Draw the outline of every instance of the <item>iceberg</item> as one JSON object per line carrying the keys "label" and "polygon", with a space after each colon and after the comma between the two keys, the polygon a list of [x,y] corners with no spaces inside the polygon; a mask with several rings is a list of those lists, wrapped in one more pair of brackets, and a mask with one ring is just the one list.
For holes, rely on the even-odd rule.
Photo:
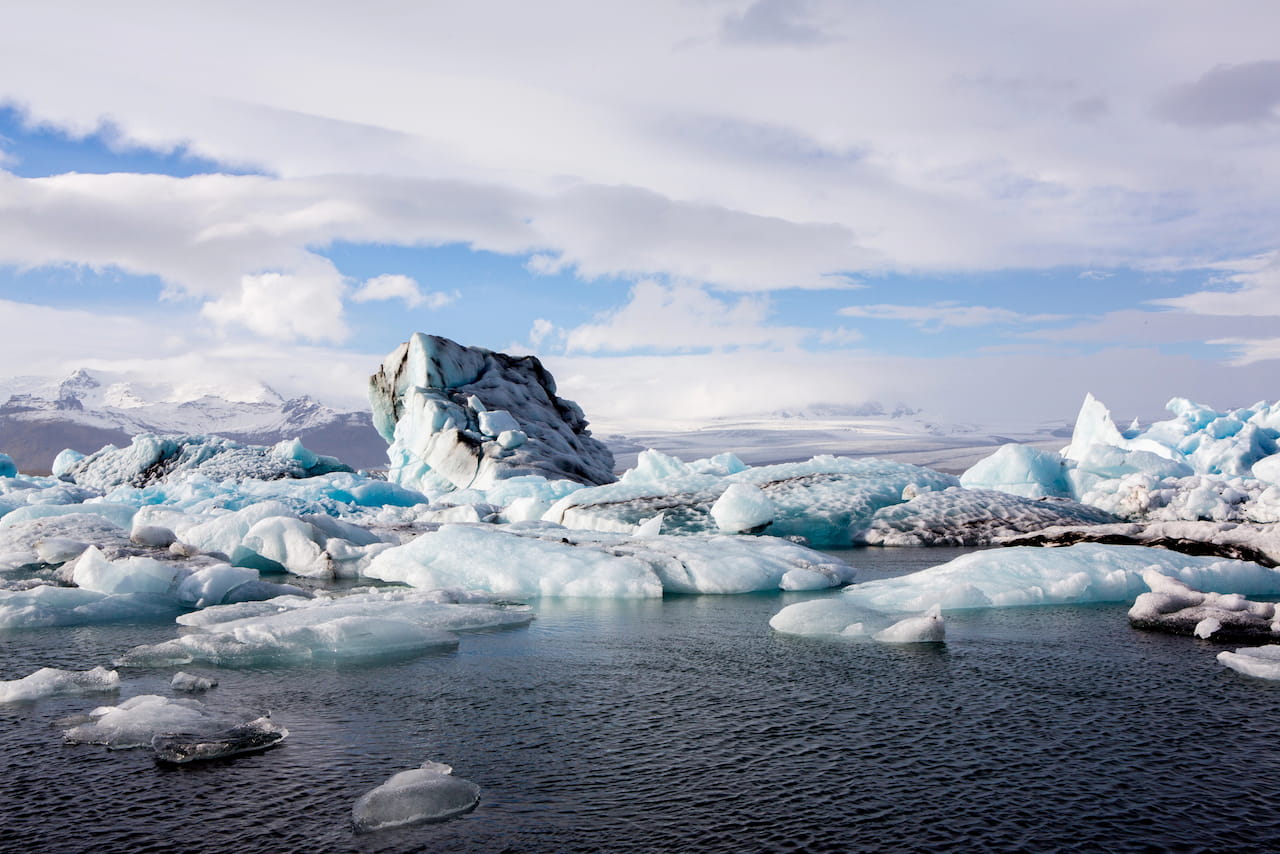
{"label": "iceberg", "polygon": [[180,671],[174,674],[170,684],[172,690],[184,693],[203,693],[217,686],[218,681]]}
{"label": "iceberg", "polygon": [[1280,595],[1280,570],[1235,560],[1192,556],[1139,546],[1113,546],[1085,543],[1061,548],[1012,547],[987,550],[961,556],[945,564],[900,577],[870,581],[845,588],[841,596],[862,607],[887,612],[921,611],[939,603],[944,610],[975,608],[1042,605],[1066,605],[1130,601],[1149,589],[1142,572],[1151,567],[1196,589],[1248,595]]}
{"label": "iceberg", "polygon": [[480,789],[472,782],[452,776],[452,769],[449,765],[427,761],[419,768],[398,773],[379,786],[361,796],[353,805],[352,818],[355,828],[360,831],[372,831],[430,821],[442,821],[472,810],[479,803]]}
{"label": "iceberg", "polygon": [[1280,533],[1273,524],[1196,521],[1134,522],[1093,525],[1088,527],[1068,526],[1051,526],[1037,532],[1001,538],[999,542],[1005,546],[1068,545],[1081,542],[1097,542],[1115,545],[1142,545],[1195,555],[1225,557],[1257,563],[1269,567],[1280,566]]}
{"label": "iceberg", "polygon": [[830,636],[850,639],[870,639],[885,643],[942,643],[945,638],[945,624],[940,608],[935,606],[921,616],[909,617],[894,621],[884,613],[859,606],[842,597],[810,600],[786,606],[770,619],[769,624],[777,632],[804,636]]}
{"label": "iceberg", "polygon": [[31,701],[51,697],[113,691],[119,689],[120,679],[118,672],[99,666],[87,671],[70,671],[53,668],[41,668],[21,679],[8,681],[0,681],[0,703]]}
{"label": "iceberg", "polygon": [[940,491],[924,492],[904,503],[882,508],[875,513],[864,537],[866,544],[890,546],[955,546],[988,545],[1001,539],[1054,526],[1081,525],[1089,526],[1117,522],[1116,517],[1102,510],[1064,498],[1048,498],[1032,499],[988,489],[951,487]]}
{"label": "iceberg", "polygon": [[422,589],[455,588],[484,591],[497,596],[521,598],[538,596],[652,598],[668,593],[739,593],[773,589],[823,589],[851,581],[855,570],[837,559],[778,538],[745,538],[723,535],[680,536],[616,534],[568,529],[548,523],[514,523],[510,525],[444,525],[401,546],[382,551],[371,562],[365,574],[370,577],[405,583]]}
{"label": "iceberg", "polygon": [[856,459],[819,456],[805,462],[742,468],[726,474],[697,462],[689,464],[651,450],[642,453],[636,467],[624,474],[619,483],[581,489],[563,496],[542,518],[575,529],[627,532],[659,513],[664,513],[663,530],[674,535],[723,531],[712,510],[733,485],[738,487],[721,506],[720,515],[731,528],[753,521],[752,529],[767,524],[769,534],[776,537],[798,536],[818,547],[848,547],[862,542],[875,513],[882,508],[901,503],[909,486],[916,494],[957,486],[955,477],[908,464],[875,459]]}
{"label": "iceberg", "polygon": [[514,357],[480,348],[467,347],[445,338],[417,333],[387,356],[377,373],[371,377],[369,392],[375,426],[389,445],[389,480],[413,489],[438,492],[456,488],[486,488],[505,478],[534,475],[589,484],[613,482],[613,456],[605,445],[592,437],[580,407],[558,396],[554,379],[535,356]]}
{"label": "iceberg", "polygon": [[1280,624],[1274,603],[1251,602],[1239,593],[1222,594],[1200,591],[1179,580],[1166,576],[1154,568],[1142,571],[1143,579],[1151,591],[1138,596],[1128,614],[1130,624],[1137,629],[1224,640],[1280,638]]}
{"label": "iceberg", "polygon": [[8,454],[0,453],[0,477],[7,478],[17,477],[18,473],[18,469],[12,458]]}
{"label": "iceberg", "polygon": [[88,714],[88,720],[63,732],[64,738],[68,743],[99,744],[114,749],[149,747],[157,737],[181,733],[187,734],[185,738],[200,734],[213,736],[235,727],[254,726],[262,720],[261,716],[240,717],[208,709],[202,702],[190,699],[173,699],[155,695],[138,695],[115,706],[98,707]]}
{"label": "iceberg", "polygon": [[272,447],[248,445],[211,435],[164,435],[145,433],[133,437],[130,445],[123,449],[110,445],[74,461],[62,460],[62,476],[79,485],[105,492],[122,485],[141,487],[157,483],[168,483],[197,472],[213,481],[256,479],[304,478],[332,472],[351,472],[350,468],[335,458],[316,455],[303,447],[297,440],[284,441]]}

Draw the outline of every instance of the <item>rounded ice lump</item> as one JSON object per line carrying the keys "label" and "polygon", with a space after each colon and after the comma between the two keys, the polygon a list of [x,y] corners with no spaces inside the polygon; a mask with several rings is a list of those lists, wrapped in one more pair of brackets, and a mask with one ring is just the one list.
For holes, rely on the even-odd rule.
{"label": "rounded ice lump", "polygon": [[450,766],[428,761],[420,768],[397,773],[379,786],[360,797],[352,807],[352,820],[356,830],[373,831],[424,822],[445,820],[472,810],[479,802],[480,788],[470,781],[454,777]]}

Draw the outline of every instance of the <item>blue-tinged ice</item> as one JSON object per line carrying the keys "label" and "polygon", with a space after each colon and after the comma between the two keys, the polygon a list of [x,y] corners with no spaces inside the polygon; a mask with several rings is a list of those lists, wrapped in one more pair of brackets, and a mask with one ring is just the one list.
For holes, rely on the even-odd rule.
{"label": "blue-tinged ice", "polygon": [[561,596],[566,597],[641,598],[658,597],[665,593],[739,593],[773,589],[801,590],[829,588],[853,579],[853,569],[839,560],[782,539],[721,536],[639,536],[567,529],[544,523],[506,526],[474,525],[447,525],[377,555],[364,573],[371,577],[406,583],[419,588],[458,588],[483,591],[505,597]]}
{"label": "blue-tinged ice", "polygon": [[1251,595],[1280,595],[1280,570],[1242,561],[1194,556],[1139,546],[1112,546],[1085,543],[1062,548],[1007,548],[987,550],[964,555],[944,564],[901,577],[870,581],[848,587],[841,593],[851,604],[886,612],[920,611],[939,603],[946,610],[973,608],[1042,605],[1067,605],[1130,601],[1149,589],[1142,573],[1149,567],[1200,590]]}
{"label": "blue-tinged ice", "polygon": [[774,507],[774,517],[766,532],[775,536],[799,536],[820,547],[846,547],[862,541],[874,515],[881,508],[901,503],[908,486],[916,493],[945,489],[959,484],[955,477],[908,464],[875,459],[859,459],[819,456],[805,462],[746,468],[727,475],[699,473],[694,466],[651,450],[644,452],[637,467],[624,475],[618,484],[580,489],[561,498],[542,518],[571,528],[626,532],[662,511],[665,515],[663,531],[674,534],[714,532],[720,530],[710,509],[732,484],[757,488]]}
{"label": "blue-tinged ice", "polygon": [[307,450],[296,440],[282,442],[273,447],[246,445],[220,437],[205,435],[162,435],[149,433],[134,436],[129,447],[119,448],[109,445],[70,464],[62,475],[78,484],[106,492],[118,486],[144,487],[150,484],[172,482],[196,472],[214,481],[255,479],[304,478],[337,471],[350,472],[350,468],[334,458],[317,455]]}
{"label": "blue-tinged ice", "polygon": [[470,781],[454,777],[450,766],[428,761],[419,768],[397,773],[377,787],[361,796],[353,805],[352,818],[355,828],[360,831],[373,831],[431,821],[440,821],[468,812],[478,804],[481,789]]}
{"label": "blue-tinged ice", "polygon": [[87,671],[70,671],[53,668],[41,668],[20,679],[0,682],[0,703],[31,701],[58,696],[69,696],[113,691],[119,689],[120,677],[116,671],[99,666]]}
{"label": "blue-tinged ice", "polygon": [[6,478],[18,476],[18,469],[12,458],[8,454],[0,453],[0,477]]}

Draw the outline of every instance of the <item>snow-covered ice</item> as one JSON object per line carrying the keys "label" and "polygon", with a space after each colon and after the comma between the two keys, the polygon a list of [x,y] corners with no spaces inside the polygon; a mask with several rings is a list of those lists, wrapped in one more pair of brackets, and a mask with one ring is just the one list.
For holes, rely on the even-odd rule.
{"label": "snow-covered ice", "polygon": [[105,692],[117,690],[120,684],[120,675],[115,671],[99,666],[87,671],[70,671],[53,668],[41,668],[20,679],[0,682],[0,703],[30,701],[51,697]]}
{"label": "snow-covered ice", "polygon": [[963,555],[947,563],[904,576],[848,586],[841,595],[858,606],[886,612],[920,611],[939,603],[946,610],[971,608],[1059,604],[1063,605],[1130,601],[1149,589],[1142,572],[1151,567],[1198,590],[1249,595],[1280,595],[1280,571],[1251,563],[1211,557],[1198,557],[1138,546],[1110,546],[1089,543],[1060,548],[999,548]]}
{"label": "snow-covered ice", "polygon": [[428,761],[419,768],[397,773],[382,784],[361,796],[352,807],[352,819],[357,831],[372,831],[429,821],[440,821],[468,812],[478,804],[481,789],[472,782],[453,776],[451,766]]}
{"label": "snow-covered ice", "polygon": [[533,474],[597,485],[614,481],[612,455],[605,445],[592,437],[580,407],[556,394],[555,381],[535,356],[515,357],[479,348],[463,346],[445,338],[417,333],[389,355],[370,381],[370,397],[375,427],[389,444],[389,479],[414,489],[485,488],[504,478]]}

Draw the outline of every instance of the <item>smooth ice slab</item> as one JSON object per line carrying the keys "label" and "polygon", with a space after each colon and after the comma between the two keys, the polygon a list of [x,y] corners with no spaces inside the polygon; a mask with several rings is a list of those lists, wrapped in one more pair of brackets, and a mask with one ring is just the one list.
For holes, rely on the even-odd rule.
{"label": "smooth ice slab", "polygon": [[119,673],[99,666],[87,671],[70,671],[53,668],[42,668],[20,679],[0,682],[0,703],[9,702],[30,701],[57,696],[75,695],[118,690],[120,683]]}
{"label": "smooth ice slab", "polygon": [[115,706],[98,707],[89,713],[89,721],[64,731],[64,738],[71,743],[102,744],[114,749],[148,747],[157,735],[179,733],[215,733],[255,720],[258,716],[236,717],[223,712],[215,712],[196,700],[168,698],[156,695],[138,695]]}
{"label": "smooth ice slab", "polygon": [[842,595],[853,603],[877,610],[891,612],[920,611],[939,603],[945,610],[970,608],[1130,601],[1149,589],[1141,573],[1149,567],[1200,590],[1258,595],[1280,595],[1280,571],[1255,564],[1219,558],[1190,556],[1146,547],[1081,544],[1062,548],[998,548],[967,554],[944,564],[901,577],[871,581],[846,588]]}
{"label": "smooth ice slab", "polygon": [[895,622],[889,615],[851,603],[844,596],[796,603],[782,609],[770,619],[770,626],[777,632],[805,636],[822,636],[861,639],[869,638],[883,643],[939,643],[944,641],[945,633],[944,619],[939,608],[932,608],[924,615],[900,619]]}
{"label": "smooth ice slab", "polygon": [[448,525],[376,556],[365,574],[372,577],[406,583],[419,588],[456,588],[479,590],[503,597],[562,596],[618,598],[658,597],[665,593],[739,593],[773,589],[822,589],[852,580],[853,570],[847,564],[807,548],[776,538],[746,538],[721,535],[687,536],[647,535],[638,536],[566,529],[556,525],[529,523],[506,526]]}
{"label": "smooth ice slab", "polygon": [[1222,651],[1216,656],[1219,663],[1244,675],[1265,680],[1280,681],[1280,645],[1266,645],[1266,646],[1242,648],[1233,651]]}
{"label": "smooth ice slab", "polygon": [[352,821],[358,831],[372,831],[424,822],[445,820],[472,810],[479,802],[480,788],[472,782],[453,776],[451,766],[427,761],[420,768],[398,773],[379,786],[360,797],[352,807]]}

